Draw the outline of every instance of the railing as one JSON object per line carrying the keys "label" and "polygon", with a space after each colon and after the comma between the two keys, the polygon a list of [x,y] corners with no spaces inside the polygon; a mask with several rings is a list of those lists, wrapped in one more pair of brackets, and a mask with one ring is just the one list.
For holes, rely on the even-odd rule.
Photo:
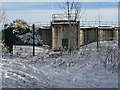
{"label": "railing", "polygon": [[[52,16],[52,20],[68,20],[68,15],[64,14],[53,14]],[[75,15],[71,15],[69,18],[71,19],[69,20],[74,20],[75,19]]]}
{"label": "railing", "polygon": [[[117,23],[118,22],[108,21],[81,21],[80,19],[80,25],[83,26],[118,26]],[[52,20],[68,20],[68,15],[64,14],[53,14],[52,16]],[[75,16],[76,15],[72,14],[69,19],[72,20],[76,19],[75,18]]]}
{"label": "railing", "polygon": [[80,21],[80,25],[83,26],[117,26],[117,23],[112,21]]}

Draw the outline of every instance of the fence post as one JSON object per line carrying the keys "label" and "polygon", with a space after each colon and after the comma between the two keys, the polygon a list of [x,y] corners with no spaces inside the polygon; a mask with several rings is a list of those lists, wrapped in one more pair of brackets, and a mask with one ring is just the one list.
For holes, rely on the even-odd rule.
{"label": "fence post", "polygon": [[98,53],[99,45],[99,27],[96,28],[97,32],[97,51]]}
{"label": "fence post", "polygon": [[33,56],[35,56],[35,36],[34,38],[35,30],[35,26],[34,23],[32,27],[33,29]]}
{"label": "fence post", "polygon": [[[118,3],[118,62],[119,60],[118,65],[118,76],[120,76],[120,0]],[[118,82],[120,81],[120,78],[118,78]],[[120,83],[118,83],[118,84],[119,87]],[[120,87],[119,88],[120,90]]]}

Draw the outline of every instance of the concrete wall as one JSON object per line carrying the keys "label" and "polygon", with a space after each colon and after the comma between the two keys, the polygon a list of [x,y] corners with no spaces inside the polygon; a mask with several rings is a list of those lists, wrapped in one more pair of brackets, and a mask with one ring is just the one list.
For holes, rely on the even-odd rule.
{"label": "concrete wall", "polygon": [[118,40],[118,30],[120,29],[116,28],[114,30],[114,40]]}
{"label": "concrete wall", "polygon": [[39,28],[39,33],[41,36],[44,44],[47,45],[51,46],[52,44],[52,33],[51,28]]}
{"label": "concrete wall", "polygon": [[81,27],[80,30],[80,46],[85,45],[89,43],[97,41],[96,37],[97,39],[97,29],[94,27]]}
{"label": "concrete wall", "polygon": [[96,42],[97,40],[97,29],[98,31],[98,41],[105,41],[118,40],[118,29],[107,27],[97,28],[99,27],[94,28],[96,27],[81,27],[80,30],[80,34],[79,32],[80,38],[80,43],[79,41],[80,45],[80,46],[88,44],[92,42]]}
{"label": "concrete wall", "polygon": [[51,28],[49,29],[41,29],[40,32],[41,37],[42,35],[43,40],[46,45],[50,45],[53,50],[63,50],[62,40],[65,39],[69,40],[68,45],[69,43],[68,48],[71,47],[72,50],[75,50],[81,48],[79,47],[90,43],[95,42],[97,41],[97,30],[98,32],[98,41],[104,41],[118,40],[118,30],[117,28],[113,28],[105,26],[103,28],[102,25],[99,29],[99,27],[80,27],[80,22],[78,21],[76,25],[74,23],[76,22],[72,21],[71,20],[71,25],[68,24],[70,23],[66,20],[56,20],[51,22]]}

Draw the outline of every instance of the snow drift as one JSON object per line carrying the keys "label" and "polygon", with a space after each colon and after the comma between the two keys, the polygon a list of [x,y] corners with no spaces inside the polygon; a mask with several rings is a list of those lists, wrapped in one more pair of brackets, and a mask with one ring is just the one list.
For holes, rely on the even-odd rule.
{"label": "snow drift", "polygon": [[[26,56],[22,57],[23,56],[16,53],[20,50],[16,47],[14,47],[15,52],[12,56],[10,55],[3,56],[2,61],[0,64],[2,65],[2,87],[5,88],[55,88],[117,88],[118,86],[118,72],[117,68],[118,60],[118,51],[117,47],[118,42],[114,41],[107,41],[105,42],[99,42],[99,50],[97,50],[96,45],[96,43],[94,43],[81,47],[79,51],[76,51],[72,52],[72,55],[70,55],[66,52],[61,52],[61,55],[56,56],[54,57],[50,57],[52,53],[54,52],[49,49],[44,47],[36,47],[36,52],[37,52],[35,57],[33,57],[28,51],[28,54],[24,51],[20,53],[26,53]],[[27,50],[31,50],[33,48],[29,46],[28,46]]]}
{"label": "snow drift", "polygon": [[[32,45],[33,44],[33,34],[30,32],[25,34],[19,35],[17,33],[16,37],[17,37],[22,41],[25,46],[25,44],[28,45]],[[35,35],[35,45],[37,45],[42,46],[43,44],[43,42],[40,35],[39,34],[35,34],[34,37]]]}

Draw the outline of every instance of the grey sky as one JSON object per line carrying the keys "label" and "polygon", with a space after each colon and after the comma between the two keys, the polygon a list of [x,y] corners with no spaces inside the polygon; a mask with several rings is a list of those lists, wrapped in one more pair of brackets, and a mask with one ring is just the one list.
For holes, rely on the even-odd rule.
{"label": "grey sky", "polygon": [[[50,2],[49,3],[45,0],[44,2],[35,2],[29,3],[31,2],[26,3],[22,2],[21,3],[13,2],[9,3],[7,2],[3,4],[3,7],[6,9],[7,21],[9,23],[16,19],[22,19],[30,23],[35,23],[44,24],[51,23],[49,22],[53,19],[51,17],[53,13],[55,14],[59,14],[63,12],[57,7],[59,5],[54,5],[59,3],[52,4],[54,3]],[[104,21],[110,21],[117,22],[118,18],[118,13],[117,2],[111,2],[114,0],[105,0],[108,1],[112,1],[110,2],[104,3],[106,2],[98,3],[98,2],[96,3],[92,2],[87,5],[88,6],[84,16],[81,20],[83,21],[87,20],[88,21],[98,21],[98,13],[101,17],[101,20]],[[99,1],[104,1],[102,0],[96,0]],[[86,0],[81,0],[84,1],[88,1]],[[44,0],[40,0],[42,1]],[[92,0],[88,0],[90,1]]]}

